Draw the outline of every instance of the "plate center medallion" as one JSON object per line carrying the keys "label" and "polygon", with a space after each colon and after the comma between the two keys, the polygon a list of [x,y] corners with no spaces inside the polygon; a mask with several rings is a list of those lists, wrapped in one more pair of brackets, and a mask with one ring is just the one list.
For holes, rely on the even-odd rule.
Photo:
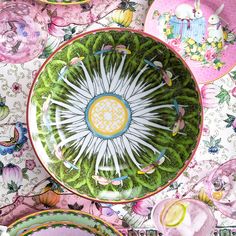
{"label": "plate center medallion", "polygon": [[89,103],[86,110],[86,118],[87,124],[90,129],[96,136],[107,139],[115,138],[121,135],[129,128],[131,117],[130,107],[127,101],[124,100],[120,95],[112,94],[102,94],[93,98]]}

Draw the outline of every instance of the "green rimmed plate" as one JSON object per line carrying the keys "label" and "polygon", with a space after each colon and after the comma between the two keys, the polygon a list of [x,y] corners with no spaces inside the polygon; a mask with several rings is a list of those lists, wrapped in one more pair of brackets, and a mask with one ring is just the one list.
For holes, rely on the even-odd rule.
{"label": "green rimmed plate", "polygon": [[99,232],[100,231],[95,228],[91,228],[86,225],[77,224],[69,222],[51,222],[53,223],[48,223],[42,224],[39,226],[34,227],[22,233],[20,236],[50,236],[54,235],[73,236],[77,235],[90,236],[103,236],[103,234]]}
{"label": "green rimmed plate", "polygon": [[45,63],[40,70],[33,84],[29,98],[28,107],[28,124],[32,143],[41,162],[54,178],[71,191],[85,197],[99,201],[119,203],[137,200],[158,192],[168,185],[183,172],[190,160],[197,146],[201,132],[202,114],[199,90],[189,70],[182,60],[168,46],[149,35],[137,31],[111,28],[89,32],[71,40],[58,49]]}
{"label": "green rimmed plate", "polygon": [[12,236],[32,235],[31,233],[37,229],[48,228],[53,224],[57,224],[57,229],[62,227],[65,223],[61,223],[66,220],[66,225],[72,226],[78,228],[79,227],[85,229],[85,228],[91,230],[92,228],[94,232],[98,232],[99,235],[110,236],[122,236],[117,230],[107,223],[100,219],[86,213],[72,210],[54,209],[56,210],[48,210],[35,213],[24,217],[18,220],[12,224],[8,227],[8,233]]}

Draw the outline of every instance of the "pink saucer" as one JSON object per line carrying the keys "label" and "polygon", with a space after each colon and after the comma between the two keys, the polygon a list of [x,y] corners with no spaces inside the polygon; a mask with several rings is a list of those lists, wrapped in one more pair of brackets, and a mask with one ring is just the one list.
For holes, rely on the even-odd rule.
{"label": "pink saucer", "polygon": [[165,41],[183,57],[192,71],[198,83],[208,83],[220,78],[232,70],[236,63],[236,13],[235,15],[236,4],[236,0],[229,0],[225,1],[219,0],[168,0],[168,5],[166,0],[155,0],[151,6],[146,18],[144,31],[153,35]]}
{"label": "pink saucer", "polygon": [[18,2],[16,3],[4,3],[0,4],[0,62],[7,63],[23,63],[31,60],[37,57],[44,49],[47,38],[47,27],[43,17],[39,13],[34,7],[26,3]]}

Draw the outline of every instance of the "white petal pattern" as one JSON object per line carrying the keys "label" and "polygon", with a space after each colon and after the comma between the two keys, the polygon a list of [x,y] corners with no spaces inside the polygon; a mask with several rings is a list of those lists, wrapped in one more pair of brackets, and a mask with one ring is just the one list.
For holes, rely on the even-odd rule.
{"label": "white petal pattern", "polygon": [[[95,174],[96,176],[100,169],[106,169],[105,167],[108,163],[112,159],[117,175],[121,176],[121,166],[126,164],[126,158],[129,158],[139,169],[141,165],[135,158],[140,155],[145,147],[156,153],[161,153],[150,143],[150,138],[155,135],[152,131],[153,128],[171,131],[171,128],[158,124],[157,121],[162,120],[158,110],[165,108],[170,109],[175,109],[172,104],[153,106],[152,98],[146,98],[151,94],[166,85],[163,81],[158,86],[150,88],[148,84],[141,79],[142,75],[149,68],[146,64],[136,75],[128,74],[122,75],[126,59],[126,55],[122,55],[120,63],[115,65],[109,69],[105,68],[104,62],[106,54],[100,54],[100,74],[94,70],[90,75],[82,61],[79,66],[83,69],[75,83],[70,82],[65,76],[65,71],[60,73],[60,77],[71,89],[65,102],[54,100],[50,100],[57,108],[57,117],[56,122],[52,122],[51,125],[56,125],[60,132],[61,141],[57,146],[62,147],[71,142],[73,146],[79,150],[72,163],[76,164],[83,155],[89,158],[96,155]],[[87,123],[85,112],[89,103],[95,96],[104,94],[113,93],[119,95],[126,100],[129,105],[132,114],[131,118],[131,122],[125,133],[117,137],[105,139],[91,131]],[[67,133],[67,135],[63,134],[62,127]]]}

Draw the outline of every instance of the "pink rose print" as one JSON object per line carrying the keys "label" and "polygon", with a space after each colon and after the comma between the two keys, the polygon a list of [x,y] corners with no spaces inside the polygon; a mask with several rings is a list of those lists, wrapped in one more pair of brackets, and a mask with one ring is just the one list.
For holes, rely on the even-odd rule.
{"label": "pink rose print", "polygon": [[207,108],[213,108],[217,106],[218,105],[218,101],[216,97],[218,94],[220,89],[219,88],[219,87],[213,84],[207,84],[202,87],[201,92],[203,102],[203,106]]}
{"label": "pink rose print", "polygon": [[36,164],[34,160],[26,160],[25,165],[25,167],[29,170],[34,170],[34,169],[36,166]]}
{"label": "pink rose print", "polygon": [[194,168],[197,164],[196,160],[192,160],[189,165],[189,168]]}
{"label": "pink rose print", "polygon": [[208,127],[203,127],[203,136],[209,136],[210,135],[210,131]]}
{"label": "pink rose print", "polygon": [[12,91],[15,93],[20,93],[22,90],[22,85],[16,82],[15,81],[12,85]]}
{"label": "pink rose print", "polygon": [[134,205],[132,207],[133,212],[139,215],[146,216],[148,216],[151,212],[152,207],[154,206],[154,202],[150,199],[144,199],[140,200],[134,203]]}
{"label": "pink rose print", "polygon": [[51,23],[49,23],[48,28],[49,34],[56,37],[63,37],[65,34],[64,29],[63,31],[62,27],[66,26],[67,23],[66,22],[62,17],[55,16],[51,18]]}
{"label": "pink rose print", "polygon": [[236,87],[234,87],[232,91],[230,92],[232,92],[232,96],[235,97],[236,97]]}
{"label": "pink rose print", "polygon": [[206,57],[207,61],[213,61],[217,56],[217,55],[214,49],[211,49],[207,50],[205,54],[205,59]]}
{"label": "pink rose print", "polygon": [[179,51],[181,48],[181,40],[176,38],[177,39],[172,39],[169,41],[169,45],[174,49],[177,51]]}

